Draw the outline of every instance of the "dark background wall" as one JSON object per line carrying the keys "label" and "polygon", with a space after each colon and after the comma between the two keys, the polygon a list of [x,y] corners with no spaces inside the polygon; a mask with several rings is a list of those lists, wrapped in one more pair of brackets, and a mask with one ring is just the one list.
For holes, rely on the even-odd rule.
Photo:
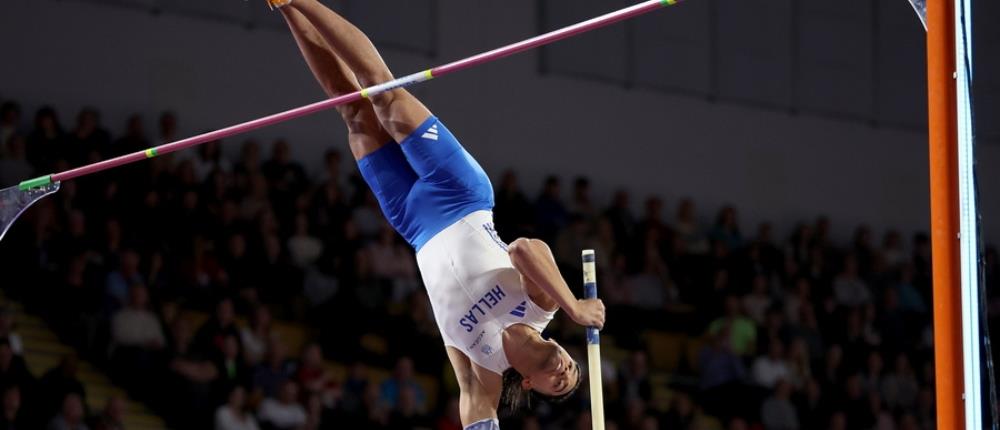
{"label": "dark background wall", "polygon": [[[414,90],[453,130],[494,176],[506,167],[518,169],[530,189],[546,174],[590,175],[600,197],[623,185],[639,194],[656,193],[672,201],[681,196],[693,195],[707,214],[726,202],[742,209],[744,226],[765,218],[782,224],[823,213],[835,219],[835,233],[843,238],[858,223],[926,231],[928,219],[926,133],[921,30],[904,1],[874,7],[856,0],[831,9],[816,2],[769,2],[757,9],[742,1],[692,2],[540,52],[531,53],[428,83]],[[64,115],[90,103],[103,109],[105,125],[118,131],[130,112],[145,112],[150,130],[157,111],[170,108],[179,113],[183,135],[209,130],[318,100],[321,95],[276,15],[269,15],[262,2],[119,1],[129,7],[73,1],[10,1],[0,19],[5,65],[0,68],[0,97],[22,100],[30,111],[40,103],[54,103]],[[412,2],[351,2],[342,7],[387,48],[382,52],[399,75],[535,35],[540,29],[572,22],[624,5],[621,1],[506,2],[423,0]],[[1000,178],[1000,146],[990,141],[997,131],[991,116],[997,86],[983,77],[981,121],[980,176],[986,236],[995,242],[1000,236],[988,221],[1000,214],[1000,199],[993,197]],[[290,137],[298,155],[314,157],[330,146],[344,147],[343,128],[333,114],[320,114],[257,132],[256,138]],[[991,76],[999,57],[983,51],[977,76]],[[981,43],[996,45],[996,34],[986,33]],[[242,137],[225,147],[235,154]]]}

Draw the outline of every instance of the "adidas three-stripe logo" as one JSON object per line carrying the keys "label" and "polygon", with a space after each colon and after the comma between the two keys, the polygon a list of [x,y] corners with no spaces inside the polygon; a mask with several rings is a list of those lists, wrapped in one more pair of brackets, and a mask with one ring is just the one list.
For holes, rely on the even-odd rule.
{"label": "adidas three-stripe logo", "polygon": [[523,318],[525,316],[526,310],[526,301],[522,301],[515,309],[510,312],[510,314],[519,317]]}
{"label": "adidas three-stripe logo", "polygon": [[426,130],[426,131],[422,136],[422,138],[432,140],[438,140],[438,131],[437,124],[434,124]]}

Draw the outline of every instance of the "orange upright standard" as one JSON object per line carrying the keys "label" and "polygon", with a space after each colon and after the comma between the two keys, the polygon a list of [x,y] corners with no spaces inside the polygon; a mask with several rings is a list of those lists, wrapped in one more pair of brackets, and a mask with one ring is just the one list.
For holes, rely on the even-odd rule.
{"label": "orange upright standard", "polygon": [[927,61],[929,132],[929,145],[933,287],[934,344],[937,416],[937,429],[961,430],[965,428],[963,397],[964,389],[961,306],[958,168],[958,140],[955,73],[955,51],[954,0],[928,0],[926,9],[927,25]]}

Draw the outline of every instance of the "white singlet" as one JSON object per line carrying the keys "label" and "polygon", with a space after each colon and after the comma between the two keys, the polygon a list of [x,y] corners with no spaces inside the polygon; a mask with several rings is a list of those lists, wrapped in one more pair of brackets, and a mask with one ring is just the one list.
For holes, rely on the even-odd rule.
{"label": "white singlet", "polygon": [[511,263],[506,244],[498,237],[493,224],[492,213],[488,211],[476,211],[464,217],[432,237],[416,254],[417,262],[430,299],[436,321],[446,346],[451,346],[463,352],[474,363],[499,375],[510,367],[502,345],[502,333],[508,326],[519,323],[527,325],[541,333],[554,316],[555,311],[546,311],[532,302],[523,288],[519,273]]}

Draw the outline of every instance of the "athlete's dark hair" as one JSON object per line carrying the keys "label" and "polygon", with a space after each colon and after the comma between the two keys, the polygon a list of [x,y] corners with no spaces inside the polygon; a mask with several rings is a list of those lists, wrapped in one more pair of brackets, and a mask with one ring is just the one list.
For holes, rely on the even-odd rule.
{"label": "athlete's dark hair", "polygon": [[571,389],[561,395],[557,396],[548,395],[532,390],[525,390],[522,385],[524,377],[512,367],[504,371],[502,375],[502,389],[500,401],[501,412],[501,416],[508,417],[515,415],[521,410],[531,408],[533,404],[540,400],[549,403],[561,403],[570,397],[578,390],[584,377],[579,361],[573,360],[577,370],[577,381]]}

